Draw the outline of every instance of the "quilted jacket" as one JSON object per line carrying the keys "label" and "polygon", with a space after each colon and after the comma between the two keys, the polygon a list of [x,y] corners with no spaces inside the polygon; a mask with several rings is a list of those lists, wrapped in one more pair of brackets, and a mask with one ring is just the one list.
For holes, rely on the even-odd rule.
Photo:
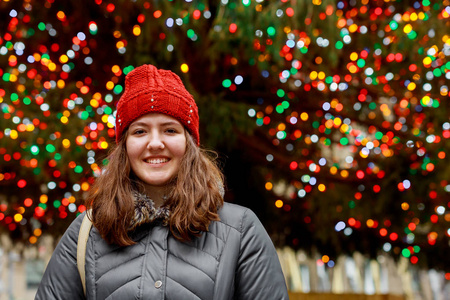
{"label": "quilted jacket", "polygon": [[[289,299],[285,282],[274,246],[259,220],[252,211],[237,205],[225,203],[219,211],[220,220],[211,223],[208,231],[188,242],[180,242],[171,235],[168,227],[156,222],[139,226],[133,233],[132,237],[136,244],[128,247],[120,247],[106,243],[95,228],[91,230],[87,244],[86,257],[86,299],[113,299],[124,300],[128,299],[209,300],[226,300],[230,299],[267,300]],[[76,262],[76,254],[78,233],[84,214],[80,214],[70,226],[59,242],[48,265],[36,295],[36,300],[62,299],[60,300],[85,299]]]}

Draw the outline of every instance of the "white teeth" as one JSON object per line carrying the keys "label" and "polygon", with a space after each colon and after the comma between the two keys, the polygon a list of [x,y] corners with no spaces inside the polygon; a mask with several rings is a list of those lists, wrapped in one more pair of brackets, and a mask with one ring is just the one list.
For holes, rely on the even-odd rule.
{"label": "white teeth", "polygon": [[166,158],[157,158],[155,159],[150,159],[146,160],[147,163],[154,164],[159,164],[164,163],[170,160]]}

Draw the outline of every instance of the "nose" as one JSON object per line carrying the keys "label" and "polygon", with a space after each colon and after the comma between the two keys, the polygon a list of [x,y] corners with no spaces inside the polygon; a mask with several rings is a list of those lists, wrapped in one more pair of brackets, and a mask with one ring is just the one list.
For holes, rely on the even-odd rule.
{"label": "nose", "polygon": [[149,150],[153,150],[164,149],[165,146],[163,141],[158,133],[154,133],[150,135],[147,147]]}

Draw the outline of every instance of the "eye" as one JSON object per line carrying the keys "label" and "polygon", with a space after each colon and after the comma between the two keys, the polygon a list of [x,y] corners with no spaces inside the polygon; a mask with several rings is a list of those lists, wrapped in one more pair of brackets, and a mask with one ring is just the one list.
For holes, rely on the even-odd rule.
{"label": "eye", "polygon": [[133,136],[134,135],[139,135],[144,133],[146,132],[142,129],[139,128],[135,129],[132,131]]}
{"label": "eye", "polygon": [[179,133],[177,132],[179,131],[174,128],[169,128],[165,130],[167,133],[174,134]]}

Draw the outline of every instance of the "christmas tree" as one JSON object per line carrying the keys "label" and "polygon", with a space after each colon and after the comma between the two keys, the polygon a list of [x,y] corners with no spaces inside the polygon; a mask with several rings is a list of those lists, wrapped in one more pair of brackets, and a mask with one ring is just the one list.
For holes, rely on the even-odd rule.
{"label": "christmas tree", "polygon": [[450,135],[448,83],[450,76],[450,1],[407,1],[295,1],[231,0],[211,1],[26,1],[0,1],[1,24],[0,39],[0,106],[2,112],[0,138],[0,230],[18,241],[36,244],[42,234],[60,235],[76,215],[84,211],[83,201],[114,142],[115,105],[123,90],[124,76],[139,64],[149,63],[178,73],[197,101],[200,113],[202,146],[218,149],[227,177],[227,200],[249,206],[257,212],[278,246],[287,245],[297,248],[316,249],[332,258],[355,250],[373,256],[382,251],[409,258],[412,264],[449,269],[450,206],[449,159],[447,153]]}

